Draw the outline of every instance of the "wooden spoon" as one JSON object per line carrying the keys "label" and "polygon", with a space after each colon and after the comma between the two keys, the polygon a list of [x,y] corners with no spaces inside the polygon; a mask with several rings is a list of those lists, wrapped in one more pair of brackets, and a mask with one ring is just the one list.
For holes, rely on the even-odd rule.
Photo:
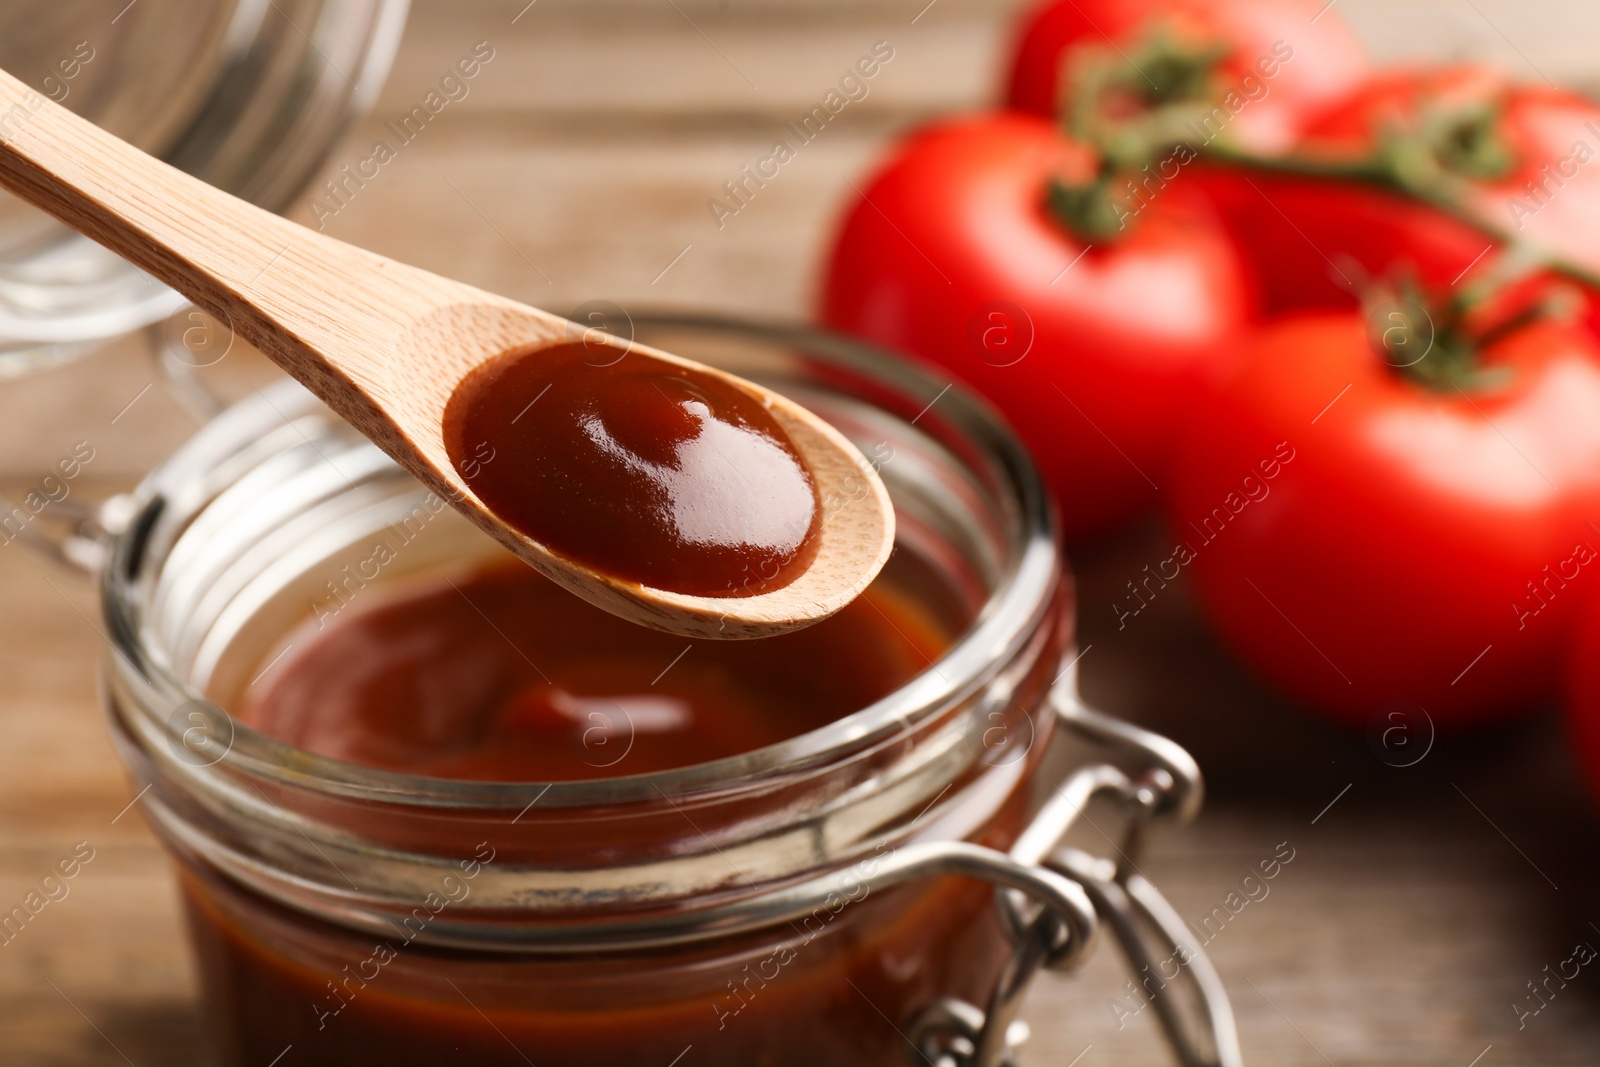
{"label": "wooden spoon", "polygon": [[457,384],[474,366],[510,350],[571,342],[584,336],[584,328],[557,316],[350,246],[250,205],[141,152],[0,72],[0,185],[112,250],[194,301],[262,351],[426,485],[544,574],[595,605],[646,626],[694,637],[745,638],[773,635],[812,624],[836,612],[861,592],[887,561],[895,525],[888,494],[872,466],[841,434],[809,411],[759,385],[644,346],[613,342],[665,362],[722,377],[764,400],[809,467],[822,505],[817,554],[804,572],[781,589],[743,597],[691,597],[603,574],[554,552],[504,524],[480,502],[449,460],[441,429],[445,406]]}

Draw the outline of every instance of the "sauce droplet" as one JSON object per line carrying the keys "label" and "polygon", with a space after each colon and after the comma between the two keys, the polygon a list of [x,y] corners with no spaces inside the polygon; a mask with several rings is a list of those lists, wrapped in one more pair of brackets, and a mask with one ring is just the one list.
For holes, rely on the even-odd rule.
{"label": "sauce droplet", "polygon": [[743,597],[780,589],[802,574],[816,553],[820,508],[813,478],[790,439],[761,399],[716,376],[678,366],[636,351],[571,343],[506,353],[472,370],[454,390],[444,416],[444,439],[452,463],[478,498],[504,522],[544,546],[592,569],[674,593],[711,597]]}

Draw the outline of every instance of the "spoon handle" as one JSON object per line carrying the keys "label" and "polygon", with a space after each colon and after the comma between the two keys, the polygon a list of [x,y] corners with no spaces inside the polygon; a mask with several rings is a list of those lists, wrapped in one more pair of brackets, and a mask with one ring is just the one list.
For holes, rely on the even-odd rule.
{"label": "spoon handle", "polygon": [[[229,195],[145,153],[42,96],[4,71],[0,71],[0,185],[128,260],[206,309],[326,400],[340,379],[371,380],[380,370],[398,326],[438,303],[453,284],[327,237]],[[338,367],[328,361],[337,352]]]}

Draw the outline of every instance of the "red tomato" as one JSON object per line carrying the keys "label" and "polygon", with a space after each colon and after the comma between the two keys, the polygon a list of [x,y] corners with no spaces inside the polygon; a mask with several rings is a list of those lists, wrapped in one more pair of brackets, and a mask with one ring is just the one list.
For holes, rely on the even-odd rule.
{"label": "red tomato", "polygon": [[1086,49],[1115,49],[1133,65],[1133,77],[1150,86],[1146,102],[1150,106],[1174,99],[1179,72],[1147,50],[1162,36],[1200,51],[1219,45],[1222,51],[1199,95],[1221,106],[1231,93],[1241,106],[1224,120],[1231,137],[1259,151],[1276,152],[1290,147],[1307,117],[1358,87],[1367,67],[1360,47],[1334,11],[1325,9],[1322,0],[1045,0],[1025,15],[1020,25],[1005,95],[1008,107],[1049,116],[1059,111],[1061,71]]}
{"label": "red tomato", "polygon": [[1363,724],[1392,700],[1418,704],[1442,727],[1533,708],[1550,697],[1559,673],[1559,652],[1583,585],[1595,585],[1600,505],[1600,345],[1581,325],[1545,321],[1517,329],[1486,346],[1482,364],[1505,376],[1498,386],[1429,389],[1399,373],[1374,346],[1360,312],[1296,315],[1259,331],[1233,379],[1200,402],[1179,444],[1169,505],[1181,547],[1155,570],[1162,579],[1188,569],[1210,618],[1239,656],[1286,694],[1341,719]]}
{"label": "red tomato", "polygon": [[[1473,66],[1384,75],[1312,122],[1296,154],[1314,160],[1350,161],[1370,157],[1386,137],[1399,132],[1434,150],[1442,167],[1467,181],[1467,209],[1489,223],[1600,273],[1600,108],[1569,92],[1541,85],[1514,86],[1500,73]],[[1365,278],[1412,268],[1425,288],[1447,288],[1494,244],[1481,230],[1399,193],[1368,184],[1216,168],[1202,178],[1255,260],[1263,264],[1261,286],[1268,311],[1352,305]]]}
{"label": "red tomato", "polygon": [[1143,208],[1117,239],[1091,246],[1074,236],[1045,207],[1050,179],[1081,180],[1095,165],[1086,150],[1062,138],[1050,120],[1015,114],[1000,114],[926,128],[899,146],[849,211],[829,260],[820,313],[827,325],[933,361],[995,401],[1030,445],[1058,495],[1068,537],[1079,538],[1105,531],[1151,501],[1161,479],[1177,409],[1200,382],[1231,359],[1234,337],[1255,311],[1236,249],[1208,206],[1175,182]]}

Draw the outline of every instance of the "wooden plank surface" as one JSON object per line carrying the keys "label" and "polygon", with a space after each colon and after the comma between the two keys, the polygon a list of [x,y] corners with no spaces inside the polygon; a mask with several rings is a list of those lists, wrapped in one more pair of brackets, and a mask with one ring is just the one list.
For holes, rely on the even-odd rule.
{"label": "wooden plank surface", "polygon": [[[385,122],[402,114],[479,39],[497,50],[470,90],[328,221],[329,233],[558,311],[601,296],[633,309],[673,305],[793,318],[809,313],[818,258],[848,187],[897,131],[936,113],[982,106],[996,79],[996,55],[1013,5],[963,0],[794,0],[733,4],[704,0],[547,0],[510,2],[421,0],[374,115],[336,152],[328,174],[366,154]],[[1389,768],[1357,737],[1309,721],[1260,690],[1208,641],[1180,585],[1121,631],[1109,606],[1124,582],[1156,555],[1160,534],[1149,529],[1080,558],[1085,691],[1099,705],[1164,730],[1193,750],[1208,773],[1212,800],[1196,827],[1157,837],[1144,867],[1196,923],[1283,841],[1296,854],[1265,898],[1244,908],[1209,946],[1238,1008],[1249,1063],[1444,1067],[1594,1064],[1600,1056],[1600,977],[1586,970],[1521,1029],[1513,1005],[1580,940],[1600,944],[1600,836],[1553,717],[1438,746],[1414,768]],[[195,1063],[193,984],[166,864],[130,801],[96,704],[96,599],[85,582],[7,546],[0,555],[0,904],[18,899],[79,841],[96,851],[70,891],[0,952],[0,1066]],[[194,428],[133,342],[0,391],[0,481],[26,486],[82,439],[97,451],[74,494],[124,488]],[[1378,58],[1475,57],[1501,62],[1524,77],[1588,84],[1600,53],[1600,7],[1570,0],[1337,0]],[[1028,1064],[1141,1065],[1167,1062],[1148,1012],[1117,1025],[1108,1001],[1124,981],[1108,945],[1081,975],[1046,977],[1031,998]],[[853,105],[741,213],[719,230],[704,203],[879,39],[897,50],[865,101]],[[236,393],[275,373],[241,350],[209,373]]]}

